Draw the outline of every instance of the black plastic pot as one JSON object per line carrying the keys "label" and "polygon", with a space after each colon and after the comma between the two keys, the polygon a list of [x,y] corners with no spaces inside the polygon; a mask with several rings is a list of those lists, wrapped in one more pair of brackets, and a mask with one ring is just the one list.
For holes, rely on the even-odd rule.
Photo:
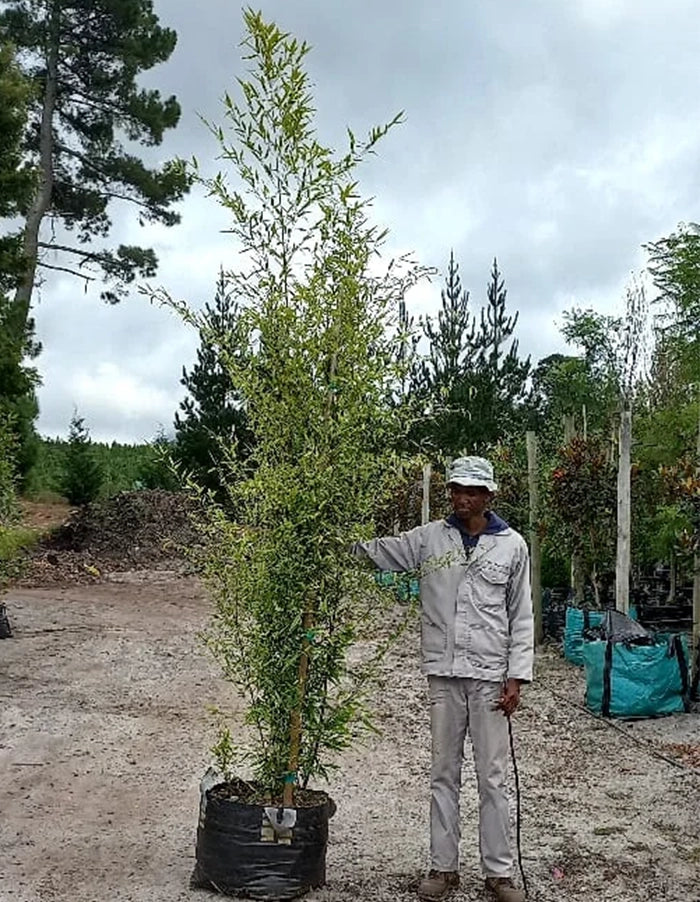
{"label": "black plastic pot", "polygon": [[0,639],[10,638],[12,636],[12,632],[5,604],[0,602]]}
{"label": "black plastic pot", "polygon": [[280,900],[292,899],[326,884],[326,854],[328,838],[328,822],[335,810],[334,802],[323,792],[305,793],[306,800],[317,804],[291,809],[271,808],[226,797],[222,782],[208,787],[203,780],[196,850],[196,863],[191,882],[192,887],[212,889],[223,894],[257,899]]}

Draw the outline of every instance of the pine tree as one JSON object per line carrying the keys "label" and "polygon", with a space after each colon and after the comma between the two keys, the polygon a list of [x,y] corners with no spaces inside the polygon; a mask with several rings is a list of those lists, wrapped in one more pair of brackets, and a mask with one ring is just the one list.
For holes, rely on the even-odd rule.
{"label": "pine tree", "polygon": [[[221,467],[225,465],[226,456],[232,452],[237,459],[244,459],[249,453],[251,440],[243,400],[233,384],[225,359],[227,354],[236,355],[235,338],[239,307],[227,287],[223,271],[219,274],[213,306],[206,303],[196,362],[189,373],[184,367],[181,383],[190,394],[180,403],[180,411],[175,414],[175,446],[173,454],[181,470],[192,474],[199,485],[211,489],[221,501]],[[229,346],[221,347],[220,342],[225,335]]]}
{"label": "pine tree", "polygon": [[487,292],[487,301],[477,321],[469,309],[469,293],[462,288],[458,265],[451,253],[445,288],[441,294],[441,305],[436,324],[428,317],[423,323],[423,332],[429,343],[428,355],[422,364],[413,390],[421,402],[425,417],[414,429],[412,438],[423,450],[449,455],[478,451],[502,437],[516,422],[530,368],[530,360],[519,360],[517,340],[512,340],[507,351],[503,348],[511,338],[517,324],[518,314],[506,315],[507,292],[495,259]]}
{"label": "pine tree", "polygon": [[469,401],[472,387],[470,379],[470,362],[476,351],[476,322],[469,308],[469,293],[462,287],[458,265],[451,251],[444,288],[441,292],[441,304],[436,323],[428,316],[421,322],[423,333],[429,344],[427,359],[423,360],[414,377],[413,393],[423,414],[413,430],[411,438],[422,450],[456,453],[464,444],[468,436],[470,425]]}
{"label": "pine tree", "polygon": [[[26,151],[38,167],[38,180],[26,213],[22,247],[26,267],[14,301],[18,329],[28,318],[38,266],[70,272],[88,281],[95,270],[108,285],[102,298],[115,303],[135,276],[153,276],[158,262],[152,249],[122,245],[115,249],[99,243],[108,236],[112,223],[108,210],[112,202],[124,202],[137,208],[139,223],[155,222],[171,226],[180,220],[172,205],[186,193],[189,181],[181,165],[170,161],[152,169],[123,145],[122,138],[148,146],[160,145],[165,131],[176,126],[181,111],[174,96],[163,100],[157,90],[140,89],[136,84],[140,73],[169,58],[176,44],[176,33],[160,26],[151,0],[1,0],[0,34],[18,48],[24,72],[34,86],[30,122],[25,137]],[[75,243],[53,233],[58,223],[75,236]],[[52,234],[42,239],[41,226],[47,218],[51,220]]]}
{"label": "pine tree", "polygon": [[[36,457],[38,442],[34,427],[38,409],[35,390],[39,380],[36,370],[26,362],[38,354],[39,346],[34,340],[34,325],[31,318],[17,322],[14,317],[14,308],[10,298],[22,278],[23,262],[21,251],[21,235],[11,227],[0,236],[0,418],[11,433],[14,442],[13,465],[21,487]],[[31,87],[19,70],[13,48],[8,44],[0,45],[0,216],[9,224],[23,212],[30,198],[35,174],[23,161],[22,142],[26,126]]]}
{"label": "pine tree", "polygon": [[[523,360],[519,358],[519,341],[512,338],[518,322],[519,312],[510,315],[506,313],[507,293],[502,275],[495,257],[487,289],[487,302],[481,312],[480,327],[476,337],[479,354],[475,364],[475,386],[472,423],[473,440],[476,445],[492,443],[508,433],[515,425],[526,394],[526,386],[531,367],[530,358]],[[506,352],[505,346],[510,340],[510,346]]]}
{"label": "pine tree", "polygon": [[[19,70],[14,49],[9,43],[1,43],[0,48],[0,219],[8,221],[20,216],[31,195],[34,173],[24,162],[22,148],[23,138],[27,125],[31,86]],[[19,234],[11,228],[0,235],[0,293],[4,294],[14,289],[22,271],[21,243]]]}
{"label": "pine tree", "polygon": [[103,473],[94,453],[88,428],[84,425],[84,419],[76,412],[71,420],[69,432],[68,447],[64,463],[64,469],[62,483],[62,492],[71,505],[85,505],[97,498],[103,481]]}

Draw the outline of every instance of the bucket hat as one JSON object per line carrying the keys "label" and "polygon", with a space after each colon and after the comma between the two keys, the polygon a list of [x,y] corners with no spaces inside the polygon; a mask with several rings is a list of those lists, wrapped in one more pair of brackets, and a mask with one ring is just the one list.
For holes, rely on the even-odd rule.
{"label": "bucket hat", "polygon": [[476,456],[457,457],[451,464],[448,471],[447,484],[455,484],[467,487],[483,487],[494,494],[497,490],[497,484],[494,479],[493,465],[484,458]]}

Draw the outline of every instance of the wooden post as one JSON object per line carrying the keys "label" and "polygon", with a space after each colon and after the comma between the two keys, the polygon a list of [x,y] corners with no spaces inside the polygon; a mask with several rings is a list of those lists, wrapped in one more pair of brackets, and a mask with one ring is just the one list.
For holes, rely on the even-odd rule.
{"label": "wooden post", "polygon": [[529,515],[530,548],[531,564],[531,586],[534,621],[535,645],[541,644],[544,638],[542,608],[541,563],[541,550],[538,530],[539,512],[538,473],[538,453],[536,432],[528,431],[526,435],[526,441],[528,464],[528,477],[530,510]]}
{"label": "wooden post", "polygon": [[288,770],[283,789],[283,807],[292,809],[294,802],[294,792],[298,779],[298,770],[300,758],[303,724],[302,719],[302,708],[305,696],[307,685],[312,632],[314,618],[312,610],[308,608],[304,614],[303,621],[304,633],[298,671],[298,698],[290,717],[290,722]]}
{"label": "wooden post", "polygon": [[617,551],[616,574],[616,609],[626,614],[629,612],[629,583],[631,556],[631,426],[631,411],[626,401],[621,410],[617,488]]}
{"label": "wooden post", "polygon": [[564,427],[564,441],[566,445],[575,437],[575,418],[573,414],[568,414],[563,417]]}
{"label": "wooden post", "polygon": [[[693,619],[692,640],[693,648],[695,652],[695,667],[696,671],[693,681],[694,691],[696,695],[700,676],[700,554],[695,554],[694,559],[693,592]],[[698,424],[697,445],[696,449],[698,458],[700,460],[700,402]]]}
{"label": "wooden post", "polygon": [[430,464],[426,464],[423,468],[422,510],[421,511],[421,525],[426,525],[430,520],[430,489],[432,469]]}

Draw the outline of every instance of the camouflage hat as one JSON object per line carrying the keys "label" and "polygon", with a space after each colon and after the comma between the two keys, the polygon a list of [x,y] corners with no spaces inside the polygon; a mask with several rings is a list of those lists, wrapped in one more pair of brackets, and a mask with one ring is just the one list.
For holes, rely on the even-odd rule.
{"label": "camouflage hat", "polygon": [[456,458],[450,465],[447,478],[447,483],[470,487],[483,487],[494,494],[497,490],[492,464],[484,458],[476,456],[469,456]]}

